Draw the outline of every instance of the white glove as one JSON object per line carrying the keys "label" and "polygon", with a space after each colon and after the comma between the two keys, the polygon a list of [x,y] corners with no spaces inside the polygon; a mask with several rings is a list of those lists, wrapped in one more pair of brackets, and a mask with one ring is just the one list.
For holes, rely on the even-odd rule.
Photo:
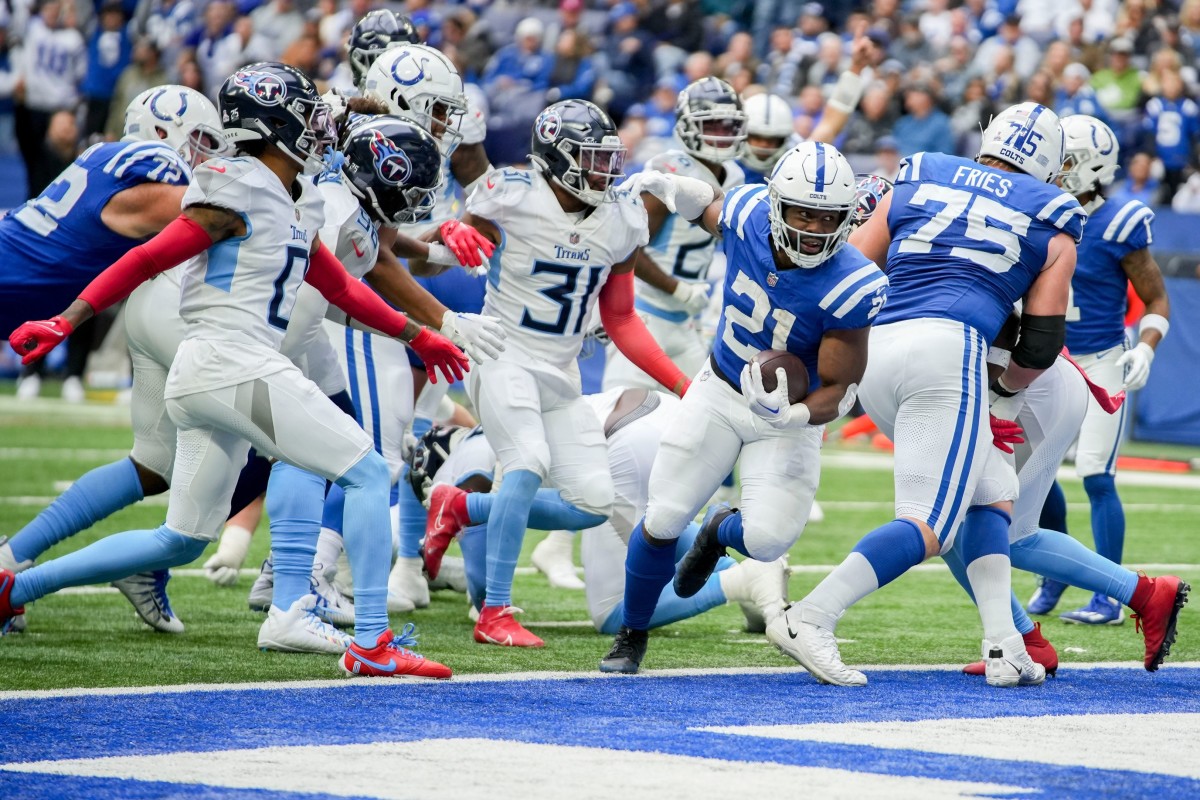
{"label": "white glove", "polygon": [[714,200],[716,196],[716,189],[710,184],[700,179],[654,171],[645,171],[637,176],[636,191],[650,193],[662,201],[669,211],[677,213],[685,219],[691,221],[697,220]]}
{"label": "white glove", "polygon": [[671,213],[676,213],[675,197],[677,189],[677,184],[667,173],[647,169],[635,177],[637,193],[650,193],[660,200]]}
{"label": "white glove", "polygon": [[217,552],[204,563],[205,576],[219,586],[227,587],[235,585],[241,568],[245,561],[252,536],[252,532],[241,527],[232,525],[226,527],[221,537]]}
{"label": "white glove", "polygon": [[329,90],[321,96],[322,101],[328,104],[330,108],[331,116],[335,124],[341,123],[347,114],[347,104],[345,96],[335,88]]}
{"label": "white glove", "polygon": [[462,349],[469,358],[477,362],[496,358],[505,348],[503,342],[507,335],[498,318],[488,316],[447,311],[443,318],[440,333]]}
{"label": "white glove", "polygon": [[789,404],[787,374],[781,367],[776,370],[777,388],[769,393],[763,385],[761,366],[758,362],[752,361],[743,368],[740,377],[741,389],[752,413],[761,418],[776,429],[797,429],[805,426],[809,423],[810,413],[808,407],[803,403]]}
{"label": "white glove", "polygon": [[688,315],[693,317],[698,315],[706,309],[709,303],[708,286],[706,282],[690,283],[683,281],[678,281],[677,287],[671,295],[683,304]]}
{"label": "white glove", "polygon": [[1147,383],[1151,365],[1155,356],[1155,350],[1145,342],[1139,342],[1134,348],[1125,352],[1116,362],[1116,366],[1126,369],[1123,385],[1127,391],[1135,391],[1140,389]]}

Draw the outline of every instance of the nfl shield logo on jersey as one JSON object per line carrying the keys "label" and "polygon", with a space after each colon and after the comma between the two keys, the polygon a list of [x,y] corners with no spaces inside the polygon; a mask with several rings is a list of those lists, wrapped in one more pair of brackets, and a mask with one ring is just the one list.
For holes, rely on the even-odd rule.
{"label": "nfl shield logo on jersey", "polygon": [[778,281],[778,276],[774,271],[768,274],[766,281],[769,287],[773,288],[777,285]]}
{"label": "nfl shield logo on jersey", "polygon": [[571,245],[576,245],[580,242],[580,237],[579,233],[575,232],[571,232],[569,235],[569,241]]}

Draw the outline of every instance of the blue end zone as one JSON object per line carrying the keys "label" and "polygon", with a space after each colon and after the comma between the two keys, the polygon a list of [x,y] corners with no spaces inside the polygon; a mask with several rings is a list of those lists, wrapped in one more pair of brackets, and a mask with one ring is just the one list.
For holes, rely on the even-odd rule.
{"label": "blue end zone", "polygon": [[[94,696],[0,701],[5,733],[2,761],[13,762],[321,744],[342,744],[446,738],[476,738],[660,752],[737,761],[848,769],[861,772],[1036,787],[1041,797],[1200,796],[1200,781],[1163,775],[938,754],[921,751],[729,735],[693,730],[697,727],[1035,716],[1062,714],[1200,713],[1200,669],[1179,668],[1148,675],[1132,669],[1104,669],[1070,672],[1038,689],[1000,690],[955,672],[871,672],[869,687],[850,690],[816,684],[804,673],[617,679],[584,679],[394,685],[359,682],[331,688],[192,692],[158,695]],[[0,763],[0,796],[153,797],[180,791],[181,784],[6,772]],[[314,797],[318,795],[196,787],[183,792],[190,797]],[[351,710],[382,709],[386,713],[348,714]]]}

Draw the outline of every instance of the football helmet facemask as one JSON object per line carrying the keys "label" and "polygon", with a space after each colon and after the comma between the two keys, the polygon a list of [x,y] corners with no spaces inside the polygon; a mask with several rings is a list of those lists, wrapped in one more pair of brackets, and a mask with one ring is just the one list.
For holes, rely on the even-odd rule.
{"label": "football helmet facemask", "polygon": [[616,127],[607,113],[591,102],[573,99],[553,104],[542,111],[535,121],[531,141],[530,161],[550,180],[586,204],[595,206],[612,198],[611,189],[623,178],[626,149],[618,136]]}
{"label": "football helmet facemask", "polygon": [[132,100],[125,111],[123,141],[162,141],[176,151],[190,166],[195,167],[209,158],[229,154],[232,150],[221,129],[221,120],[216,108],[208,98],[193,89],[179,85],[163,85],[146,90]]}
{"label": "football helmet facemask", "polygon": [[441,153],[433,136],[412,122],[395,116],[381,115],[366,118],[349,130],[342,143],[343,160],[341,169],[349,187],[375,222],[384,225],[410,224],[427,219],[436,202],[436,196],[443,183]]}
{"label": "football helmet facemask", "polygon": [[420,44],[403,44],[384,51],[367,70],[363,92],[365,96],[380,100],[388,106],[389,113],[412,120],[432,134],[439,143],[444,155],[449,156],[462,139],[456,118],[465,113],[467,106],[463,83],[456,69],[447,57],[432,47]]}
{"label": "football helmet facemask", "polygon": [[321,99],[315,85],[301,70],[278,62],[258,62],[238,70],[226,79],[219,92],[218,103],[226,139],[235,145],[241,142],[264,141],[274,144],[300,166],[306,175],[316,175],[325,169],[324,154],[336,144],[336,131],[330,106]]}
{"label": "football helmet facemask", "polygon": [[377,9],[368,13],[354,25],[347,43],[348,61],[355,86],[361,90],[369,68],[380,55],[389,49],[404,44],[416,44],[420,42],[420,37],[410,18],[402,14],[386,9]]}
{"label": "football helmet facemask", "polygon": [[689,84],[679,95],[676,106],[677,121],[674,129],[687,152],[694,157],[719,162],[732,159],[741,154],[747,131],[747,116],[738,93],[725,81],[712,77],[706,77]]}
{"label": "football helmet facemask", "polygon": [[[804,142],[788,151],[778,163],[768,182],[772,242],[800,268],[815,268],[834,256],[845,244],[851,231],[854,210],[857,200],[855,175],[847,160],[835,147],[818,142]],[[805,228],[797,227],[789,222],[787,213],[790,208],[799,208]]]}

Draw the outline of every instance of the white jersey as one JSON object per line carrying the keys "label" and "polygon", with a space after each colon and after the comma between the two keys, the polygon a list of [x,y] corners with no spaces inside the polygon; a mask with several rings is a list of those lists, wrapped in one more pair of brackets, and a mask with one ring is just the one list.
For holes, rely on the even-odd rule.
{"label": "white jersey", "polygon": [[508,168],[494,171],[481,181],[467,202],[467,212],[493,222],[502,231],[502,242],[490,260],[483,314],[499,317],[508,333],[507,344],[562,369],[573,363],[580,350],[586,330],[585,324],[613,265],[623,262],[647,239],[647,216],[639,196],[625,190],[616,190],[613,201],[600,204],[587,215],[565,213],[549,184],[539,171]]}
{"label": "white jersey", "polygon": [[180,315],[187,327],[185,344],[194,340],[231,343],[224,347],[210,349],[221,354],[203,369],[173,370],[167,393],[168,397],[237,384],[286,368],[289,362],[278,356],[299,289],[309,266],[310,250],[324,219],[323,200],[311,182],[300,178],[295,182],[296,200],[261,160],[239,157],[212,159],[196,169],[181,205],[185,208],[200,204],[224,208],[239,214],[245,222],[246,234],[217,243],[182,267]]}
{"label": "white jersey", "polygon": [[[716,248],[715,238],[702,228],[675,214],[669,214],[658,233],[646,248],[646,253],[663,272],[687,283],[702,283],[706,281]],[[725,191],[745,183],[745,176],[741,167],[731,160],[723,163],[725,178],[720,182],[710,170],[695,158],[680,150],[671,150],[654,157],[645,166],[646,171],[655,171],[703,180],[717,190]],[[687,318],[685,306],[670,294],[639,280],[636,283],[636,294],[641,301],[670,314],[674,321],[682,322]]]}

